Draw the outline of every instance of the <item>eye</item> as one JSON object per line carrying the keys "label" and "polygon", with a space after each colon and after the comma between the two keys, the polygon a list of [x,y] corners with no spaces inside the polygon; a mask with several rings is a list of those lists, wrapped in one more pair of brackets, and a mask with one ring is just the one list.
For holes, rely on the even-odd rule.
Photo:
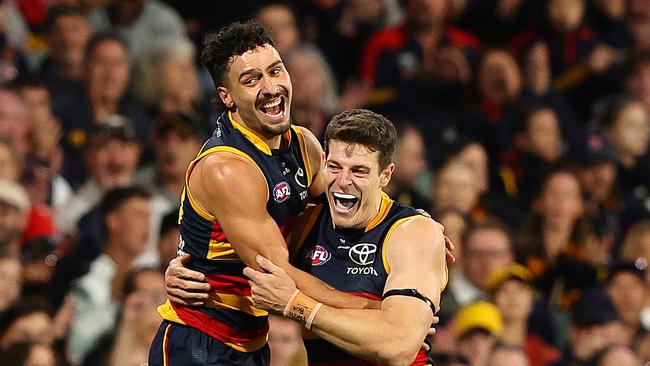
{"label": "eye", "polygon": [[363,169],[356,169],[358,170],[353,170],[353,174],[358,177],[365,177],[370,173],[367,170]]}
{"label": "eye", "polygon": [[327,163],[326,166],[327,170],[333,173],[339,172],[341,170],[340,166],[336,165],[337,164]]}
{"label": "eye", "polygon": [[253,78],[247,79],[244,82],[245,85],[252,85],[256,84],[259,80],[258,78],[254,77]]}
{"label": "eye", "polygon": [[270,73],[272,76],[276,76],[280,74],[281,74],[282,71],[280,67],[275,67],[277,68],[273,68],[270,72]]}

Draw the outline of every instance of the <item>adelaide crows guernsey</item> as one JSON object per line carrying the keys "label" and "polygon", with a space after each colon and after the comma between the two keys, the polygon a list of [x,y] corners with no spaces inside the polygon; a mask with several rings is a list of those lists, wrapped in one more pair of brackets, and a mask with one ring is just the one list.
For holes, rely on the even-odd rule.
{"label": "adelaide crows guernsey", "polygon": [[[374,300],[381,300],[390,269],[386,256],[386,244],[394,230],[401,224],[421,215],[420,211],[392,200],[383,192],[379,213],[366,228],[354,229],[334,228],[328,206],[319,206],[309,210],[305,232],[294,236],[298,238],[292,245],[292,258],[296,267],[310,273],[338,290]],[[303,336],[310,365],[372,365],[374,364],[353,357],[312,333],[305,332]],[[426,353],[422,350],[417,355],[414,365],[424,365],[429,363]]]}
{"label": "adelaide crows guernsey", "polygon": [[[180,237],[179,252],[191,253],[192,261],[187,267],[205,274],[211,290],[207,304],[202,307],[188,307],[167,301],[157,309],[164,319],[196,328],[238,351],[247,352],[255,351],[266,345],[268,329],[267,312],[254,307],[247,279],[242,272],[245,266],[234,251],[216,218],[201,208],[194,200],[188,184],[190,174],[198,161],[208,155],[216,153],[232,153],[249,160],[258,167],[268,186],[266,209],[286,237],[293,218],[305,209],[307,202],[307,189],[311,183],[312,172],[306,150],[304,137],[300,129],[294,126],[282,136],[283,142],[280,149],[272,149],[243,125],[235,120],[230,113],[224,113],[219,118],[213,134],[187,169],[185,187],[182,195],[179,222]],[[240,192],[245,198],[246,192]]]}

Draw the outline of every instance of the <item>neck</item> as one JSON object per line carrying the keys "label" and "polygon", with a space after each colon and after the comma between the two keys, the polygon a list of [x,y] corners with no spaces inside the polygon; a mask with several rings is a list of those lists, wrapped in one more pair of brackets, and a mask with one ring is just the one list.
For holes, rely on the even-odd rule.
{"label": "neck", "polygon": [[124,272],[129,270],[136,256],[121,249],[125,244],[115,239],[111,239],[107,242],[106,247],[105,254],[111,258],[114,262],[118,268],[118,272]]}
{"label": "neck", "polygon": [[553,258],[557,257],[565,246],[570,240],[571,232],[570,228],[559,228],[546,226],[543,229],[542,235],[546,254],[549,258]]}
{"label": "neck", "polygon": [[277,135],[269,136],[264,133],[251,128],[238,112],[239,111],[234,111],[236,112],[231,112],[232,116],[236,121],[236,122],[240,124],[244,127],[251,133],[268,145],[268,147],[272,149],[276,149],[280,148],[282,140],[282,135]]}
{"label": "neck", "polygon": [[527,327],[525,321],[515,321],[511,322],[504,322],[504,326],[503,331],[501,335],[501,342],[511,346],[524,347],[526,343],[527,333]]}
{"label": "neck", "polygon": [[158,174],[157,179],[160,186],[167,192],[178,197],[182,192],[185,182],[184,178],[184,174],[177,175],[171,174]]}
{"label": "neck", "polygon": [[66,79],[78,81],[82,80],[83,76],[83,63],[80,59],[79,61],[75,60],[62,60],[56,64],[56,68],[58,73]]}

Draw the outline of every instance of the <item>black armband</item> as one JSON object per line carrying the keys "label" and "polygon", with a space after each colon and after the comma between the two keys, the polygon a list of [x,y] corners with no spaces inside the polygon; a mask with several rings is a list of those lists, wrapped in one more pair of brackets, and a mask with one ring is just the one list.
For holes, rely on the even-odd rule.
{"label": "black armband", "polygon": [[427,297],[414,288],[404,288],[402,289],[392,289],[383,294],[382,299],[386,299],[387,297],[394,296],[407,296],[416,298],[422,301],[429,306],[432,311],[432,313],[435,317],[436,310],[435,306],[431,300]]}

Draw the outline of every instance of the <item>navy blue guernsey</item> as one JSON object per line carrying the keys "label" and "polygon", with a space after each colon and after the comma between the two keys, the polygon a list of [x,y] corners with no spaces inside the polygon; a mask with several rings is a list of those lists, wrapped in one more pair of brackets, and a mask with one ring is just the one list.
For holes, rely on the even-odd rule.
{"label": "navy blue guernsey", "polygon": [[[394,229],[404,222],[421,215],[421,211],[392,200],[383,192],[379,213],[366,228],[354,229],[334,228],[329,210],[325,204],[309,210],[306,228],[302,234],[294,233],[295,242],[290,244],[293,262],[297,268],[310,273],[338,290],[374,300],[381,300],[390,268],[386,256],[385,247]],[[310,365],[322,366],[327,365],[375,365],[351,356],[310,332],[305,332],[304,339]],[[421,349],[413,365],[425,365],[429,363],[426,353]]]}
{"label": "navy blue guernsey", "polygon": [[[194,200],[188,188],[188,179],[197,162],[206,156],[215,153],[232,153],[249,160],[259,168],[261,175],[265,178],[268,189],[266,209],[280,228],[284,236],[288,235],[292,221],[306,207],[308,195],[307,190],[311,183],[312,173],[302,131],[294,126],[283,135],[280,149],[272,149],[242,124],[234,120],[231,114],[224,114],[219,117],[216,128],[211,138],[205,143],[197,157],[191,162],[187,170],[185,187],[181,199],[179,226],[181,237],[178,251],[190,253],[192,260],[188,268],[204,273],[212,288],[207,304],[202,307],[187,307],[168,301],[157,310],[164,319],[196,328],[239,351],[248,352],[256,351],[266,344],[268,329],[267,312],[254,307],[247,279],[242,272],[245,266],[235,253],[216,218],[201,208]],[[247,192],[240,192],[244,200]]]}

